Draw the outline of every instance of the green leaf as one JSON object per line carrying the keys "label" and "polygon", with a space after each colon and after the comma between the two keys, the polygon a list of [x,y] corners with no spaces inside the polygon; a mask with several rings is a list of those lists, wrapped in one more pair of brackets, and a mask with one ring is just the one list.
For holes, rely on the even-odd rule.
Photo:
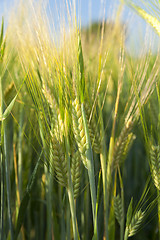
{"label": "green leaf", "polygon": [[109,238],[110,240],[114,240],[115,238],[115,222],[114,207],[114,201],[112,197],[111,208],[110,206],[109,221],[108,229],[109,233]]}
{"label": "green leaf", "polygon": [[25,215],[27,207],[29,202],[30,196],[28,192],[25,192],[25,194],[21,202],[21,204],[19,210],[17,223],[16,228],[14,239],[16,240],[20,231]]}
{"label": "green leaf", "polygon": [[4,26],[4,20],[2,16],[2,19],[1,29],[0,40],[0,47],[1,47],[3,40]]}
{"label": "green leaf", "polygon": [[13,107],[15,102],[18,95],[17,93],[16,95],[10,103],[2,115],[1,117],[0,115],[0,121],[2,121],[6,119],[12,110]]}
{"label": "green leaf", "polygon": [[79,76],[80,83],[79,87],[80,89],[79,88],[80,91],[81,100],[82,104],[84,100],[85,84],[84,71],[84,67],[83,54],[81,40],[80,34],[78,31],[78,57],[79,65],[79,69],[80,73],[79,71],[80,77]]}
{"label": "green leaf", "polygon": [[1,61],[3,59],[6,45],[6,44],[5,40],[0,50],[0,55]]}
{"label": "green leaf", "polygon": [[128,208],[127,215],[126,226],[130,226],[129,225],[131,221],[132,217],[133,206],[132,208],[133,204],[133,197],[132,197]]}

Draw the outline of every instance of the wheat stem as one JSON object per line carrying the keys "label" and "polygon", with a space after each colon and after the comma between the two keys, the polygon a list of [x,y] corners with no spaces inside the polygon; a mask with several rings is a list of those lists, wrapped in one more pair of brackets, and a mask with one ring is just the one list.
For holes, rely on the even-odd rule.
{"label": "wheat stem", "polygon": [[127,226],[126,228],[124,238],[124,240],[128,240],[128,238],[129,230]]}
{"label": "wheat stem", "polygon": [[158,198],[157,202],[158,200],[158,230],[159,240],[160,240],[160,192],[157,188],[157,194]]}
{"label": "wheat stem", "polygon": [[[72,222],[73,230],[74,240],[78,240],[79,238],[78,228],[76,218],[76,212],[74,198],[73,186],[71,174],[70,157],[70,147],[68,135],[67,120],[68,115],[67,117],[66,115],[65,122],[65,127],[66,133],[64,138],[65,138],[66,155],[67,161],[68,177],[68,184],[67,188],[69,201],[71,213],[72,218]],[[67,116],[67,111],[66,114]]]}
{"label": "wheat stem", "polygon": [[19,179],[18,184],[20,185],[18,185],[20,196],[21,199],[22,197],[22,145],[23,133],[22,129],[23,131],[23,123],[24,113],[24,109],[22,105],[20,109],[19,128],[18,144],[18,181]]}
{"label": "wheat stem", "polygon": [[124,190],[122,178],[120,171],[120,168],[118,167],[119,178],[120,182],[121,193],[122,205],[122,215],[120,227],[120,240],[123,240],[124,230]]}
{"label": "wheat stem", "polygon": [[102,147],[100,155],[101,166],[102,172],[103,189],[103,193],[104,209],[104,235],[107,240],[108,238],[108,217],[107,200],[107,192],[106,175],[106,168],[107,164],[106,153],[106,147],[105,136],[104,125],[102,113],[101,107],[100,100],[98,101],[99,107],[99,114],[100,118],[101,134]]}
{"label": "wheat stem", "polygon": [[[96,207],[96,188],[95,184],[94,169],[93,155],[92,152],[91,143],[89,133],[88,124],[87,126],[87,121],[84,108],[84,104],[82,102],[81,107],[81,108],[83,120],[85,130],[86,140],[86,146],[87,150],[86,151],[87,165],[89,178],[91,194],[92,208],[93,218],[94,226],[97,230],[97,240],[98,238],[98,229],[97,224]],[[95,225],[96,223],[96,227]]]}
{"label": "wheat stem", "polygon": [[7,148],[9,140],[8,142],[8,138],[7,134],[6,121],[8,120],[4,120],[4,148],[5,162],[5,166],[6,182],[7,199],[8,209],[8,213],[9,225],[11,236],[11,240],[15,239],[14,238],[13,229],[12,219],[11,206],[11,188],[10,179],[9,160],[10,158],[8,148]]}
{"label": "wheat stem", "polygon": [[[3,146],[3,139],[4,131],[3,126],[3,122],[4,121],[0,122],[1,127],[0,144],[0,153],[1,169],[1,207],[0,224],[0,237],[1,237],[0,239],[3,240],[4,226],[4,183],[5,185],[4,178],[4,163]],[[0,116],[2,116],[3,112],[3,108],[2,103],[3,99],[2,94],[2,80],[0,76]]]}

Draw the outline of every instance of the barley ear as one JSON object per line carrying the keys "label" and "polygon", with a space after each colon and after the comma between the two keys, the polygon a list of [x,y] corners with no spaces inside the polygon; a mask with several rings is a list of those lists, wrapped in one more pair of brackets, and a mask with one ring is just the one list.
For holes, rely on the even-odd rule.
{"label": "barley ear", "polygon": [[86,151],[86,138],[84,126],[83,121],[81,110],[81,107],[79,102],[77,98],[76,98],[73,103],[72,106],[72,112],[73,128],[74,134],[79,151],[80,152],[82,161],[85,167],[87,168]]}
{"label": "barley ear", "polygon": [[125,159],[128,152],[135,138],[135,136],[131,131],[133,127],[133,122],[130,118],[130,120],[128,120],[121,132],[120,135],[116,141],[115,145],[114,146],[112,166],[112,170],[118,166],[118,165],[122,164]]}
{"label": "barley ear", "polygon": [[51,110],[55,109],[56,102],[51,93],[50,89],[48,89],[44,84],[42,87],[42,91],[47,102],[51,109]]}
{"label": "barley ear", "polygon": [[97,153],[100,153],[102,148],[101,145],[101,139],[98,126],[97,125],[96,121],[95,116],[92,116],[91,120],[89,122],[90,114],[90,109],[89,104],[86,103],[85,106],[87,120],[88,124],[89,132],[90,137],[93,150]]}
{"label": "barley ear", "polygon": [[119,195],[119,194],[115,197],[114,198],[114,210],[115,216],[120,226],[122,223],[122,219],[124,218],[123,214],[123,210],[122,201]]}
{"label": "barley ear", "polygon": [[145,215],[145,212],[142,212],[141,208],[140,210],[139,210],[133,215],[130,225],[128,227],[128,237],[130,237],[136,234],[137,232],[140,228]]}
{"label": "barley ear", "polygon": [[64,123],[61,117],[60,113],[59,112],[57,118],[55,118],[55,132],[54,130],[56,138],[61,142],[63,142],[64,138],[64,136],[65,132],[64,134],[65,128]]}
{"label": "barley ear", "polygon": [[160,189],[160,146],[153,146],[152,144],[150,151],[150,162],[151,172],[154,184],[159,191]]}
{"label": "barley ear", "polygon": [[67,161],[65,156],[63,147],[63,143],[59,142],[55,135],[56,134],[51,134],[52,138],[53,152],[52,151],[53,159],[53,164],[56,174],[57,179],[59,183],[63,186],[67,187],[68,183],[68,176]]}
{"label": "barley ear", "polygon": [[129,226],[132,218],[133,208],[133,199],[132,197],[127,211],[126,223],[125,234],[124,239],[127,240],[128,238],[129,230]]}
{"label": "barley ear", "polygon": [[160,37],[160,21],[156,18],[158,17],[152,16],[152,15],[148,13],[144,10],[141,8],[137,6],[132,3],[130,3],[132,7],[136,10],[138,14],[148,22],[155,30]]}
{"label": "barley ear", "polygon": [[81,169],[81,159],[79,151],[77,150],[78,151],[74,153],[72,157],[71,168],[71,172],[73,187],[74,194],[74,198],[77,198],[79,191],[80,187],[80,183]]}

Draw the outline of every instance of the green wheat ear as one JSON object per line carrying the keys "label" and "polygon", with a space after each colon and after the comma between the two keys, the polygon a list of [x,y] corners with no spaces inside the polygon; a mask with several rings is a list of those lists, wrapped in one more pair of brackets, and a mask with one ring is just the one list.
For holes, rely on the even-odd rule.
{"label": "green wheat ear", "polygon": [[134,123],[133,122],[131,119],[129,119],[123,128],[121,132],[119,137],[118,137],[114,146],[113,160],[112,163],[112,171],[114,167],[115,168],[124,161],[129,150],[135,138],[135,135],[132,133],[131,132]]}
{"label": "green wheat ear", "polygon": [[79,152],[78,149],[76,153],[75,151],[72,157],[71,166],[71,172],[73,187],[74,194],[74,198],[78,198],[77,197],[79,193],[80,185],[81,169],[81,157]]}
{"label": "green wheat ear", "polygon": [[133,216],[131,222],[128,227],[128,237],[130,237],[136,234],[137,232],[140,228],[145,215],[145,212],[142,212],[141,209],[137,211]]}
{"label": "green wheat ear", "polygon": [[119,195],[119,194],[115,197],[114,198],[114,210],[115,216],[120,226],[122,224],[122,220],[124,217],[123,210],[122,201]]}
{"label": "green wheat ear", "polygon": [[57,139],[55,131],[51,134],[52,140],[53,149],[52,153],[53,159],[53,166],[56,173],[56,176],[59,183],[63,186],[67,187],[68,185],[68,176],[67,161],[64,152],[64,146],[63,142],[61,142]]}
{"label": "green wheat ear", "polygon": [[73,127],[74,135],[78,146],[79,152],[80,152],[82,161],[85,167],[87,168],[86,151],[86,138],[84,126],[83,121],[82,115],[81,108],[80,104],[77,98],[76,98],[73,103],[72,105],[72,109]]}
{"label": "green wheat ear", "polygon": [[85,103],[85,107],[87,120],[89,131],[89,133],[90,137],[93,150],[97,153],[100,153],[101,151],[101,138],[99,132],[99,130],[97,126],[97,122],[95,118],[95,116],[92,116],[91,122],[90,120],[89,122],[90,114],[91,110],[90,109],[89,104]]}
{"label": "green wheat ear", "polygon": [[160,146],[153,146],[152,144],[150,151],[150,160],[151,172],[153,180],[154,183],[157,189],[160,190]]}
{"label": "green wheat ear", "polygon": [[142,209],[137,210],[134,214],[133,211],[133,206],[132,208],[133,202],[133,198],[132,198],[129,205],[128,209],[127,214],[126,224],[125,235],[124,239],[127,240],[129,236],[130,237],[136,234],[140,228],[146,214],[146,212],[141,210]]}

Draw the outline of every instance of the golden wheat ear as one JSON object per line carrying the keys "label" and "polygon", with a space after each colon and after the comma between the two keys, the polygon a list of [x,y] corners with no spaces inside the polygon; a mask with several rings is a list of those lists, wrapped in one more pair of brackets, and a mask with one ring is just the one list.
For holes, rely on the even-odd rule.
{"label": "golden wheat ear", "polygon": [[[160,23],[159,18],[156,17],[146,12],[146,11],[132,3],[130,3],[128,4],[132,6],[130,7],[133,7],[139,15],[147,21],[155,30],[160,37]],[[158,6],[157,7],[158,9]]]}

